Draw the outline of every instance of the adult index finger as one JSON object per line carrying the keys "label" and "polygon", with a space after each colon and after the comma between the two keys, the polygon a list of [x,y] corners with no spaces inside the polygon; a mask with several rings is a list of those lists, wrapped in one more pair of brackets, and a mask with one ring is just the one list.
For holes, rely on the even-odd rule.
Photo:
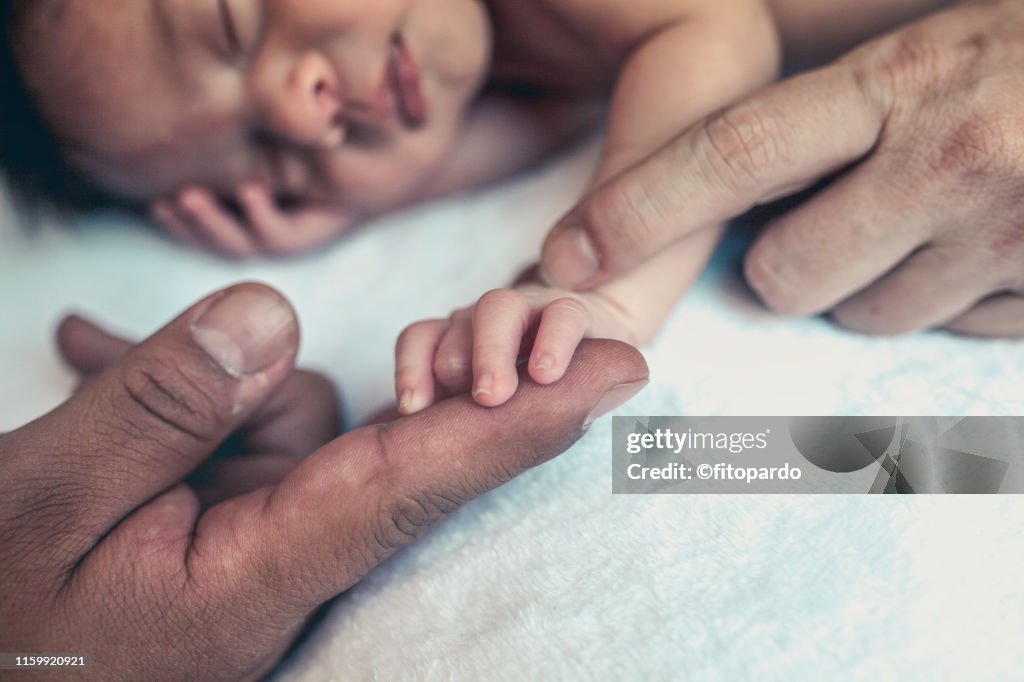
{"label": "adult index finger", "polygon": [[866,155],[875,146],[884,125],[886,108],[883,100],[849,62],[840,63],[784,81],[691,127],[654,154],[588,195],[556,225],[546,240],[542,256],[542,276],[551,284],[565,288],[588,289],[604,283],[699,229],[736,217],[756,205],[794,193]]}

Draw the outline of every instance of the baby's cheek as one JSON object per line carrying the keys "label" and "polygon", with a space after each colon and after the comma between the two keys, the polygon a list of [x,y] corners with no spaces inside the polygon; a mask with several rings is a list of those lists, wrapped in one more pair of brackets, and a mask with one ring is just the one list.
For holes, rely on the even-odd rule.
{"label": "baby's cheek", "polygon": [[398,207],[419,195],[425,186],[433,180],[452,145],[446,136],[436,135],[410,136],[410,138],[386,151],[360,150],[342,151],[330,164],[327,173],[332,191],[342,205],[375,213]]}

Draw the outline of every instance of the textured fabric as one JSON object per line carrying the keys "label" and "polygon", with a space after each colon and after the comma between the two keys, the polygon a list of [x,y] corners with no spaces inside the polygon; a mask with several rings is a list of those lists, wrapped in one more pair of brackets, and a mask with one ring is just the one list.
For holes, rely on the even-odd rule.
{"label": "textured fabric", "polygon": [[[603,420],[570,452],[463,509],[417,545],[400,553],[341,599],[281,673],[284,680],[431,678],[435,679],[1011,679],[1020,677],[1024,610],[1019,574],[1024,552],[1024,504],[1015,498],[719,497],[613,497],[610,493],[610,420]],[[542,235],[582,187],[596,151],[592,148],[493,191],[452,200],[384,221],[326,251],[295,261],[233,264],[182,249],[129,219],[103,215],[73,226],[47,225],[20,231],[7,219],[0,228],[0,270],[5,314],[0,324],[0,430],[13,428],[58,403],[74,383],[52,350],[52,330],[61,312],[74,308],[107,321],[126,334],[144,336],[202,294],[241,279],[271,282],[292,298],[303,320],[302,364],[325,371],[341,385],[351,424],[390,401],[393,341],[405,324],[470,303],[484,290],[504,285],[534,257]],[[778,319],[759,309],[737,276],[739,241],[728,245],[647,353],[654,381],[622,414],[1024,414],[1024,343],[967,340],[939,333],[896,339],[870,339],[841,332],[824,321]]]}

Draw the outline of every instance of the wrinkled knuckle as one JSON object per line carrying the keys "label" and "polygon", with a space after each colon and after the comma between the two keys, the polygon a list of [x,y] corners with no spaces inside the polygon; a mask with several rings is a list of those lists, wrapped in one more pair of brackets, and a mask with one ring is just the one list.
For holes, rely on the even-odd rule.
{"label": "wrinkled knuckle", "polygon": [[478,312],[492,313],[504,313],[518,311],[526,304],[526,299],[524,295],[516,291],[509,289],[495,289],[484,294],[479,300],[476,307]]}
{"label": "wrinkled knuckle", "polygon": [[963,56],[951,48],[947,41],[936,39],[929,29],[910,28],[881,41],[868,63],[873,72],[872,81],[891,93],[907,94],[935,88],[940,83],[956,73]]}
{"label": "wrinkled knuckle", "polygon": [[870,110],[878,110],[880,115],[883,119],[892,106],[892,95],[883,85],[884,80],[879,78],[878,70],[871,64],[862,59],[847,57],[834,65],[835,72],[847,83],[853,93],[857,95],[862,103]]}
{"label": "wrinkled knuckle", "polygon": [[585,230],[606,257],[614,257],[619,251],[634,252],[641,251],[654,240],[666,210],[656,193],[652,191],[649,183],[631,181],[626,177],[588,198],[577,210],[577,216]]}
{"label": "wrinkled knuckle", "polygon": [[776,118],[763,112],[759,107],[751,104],[742,104],[708,119],[701,130],[704,141],[703,147],[709,168],[714,170],[719,180],[725,184],[726,188],[738,192],[746,192],[759,189],[763,186],[765,177],[782,159],[783,142],[781,129]]}
{"label": "wrinkled knuckle", "polygon": [[155,433],[165,433],[168,429],[201,442],[210,441],[218,432],[221,424],[229,418],[225,406],[230,400],[217,400],[209,388],[202,385],[177,363],[154,357],[144,357],[130,364],[121,375],[121,384],[115,398],[115,408],[112,412],[120,428],[139,438]]}
{"label": "wrinkled knuckle", "polygon": [[548,310],[556,311],[560,314],[568,315],[583,320],[590,318],[589,310],[579,299],[570,297],[564,297],[554,301],[548,306]]}
{"label": "wrinkled knuckle", "polygon": [[376,457],[367,470],[365,478],[365,486],[374,491],[375,497],[380,500],[375,517],[371,521],[371,537],[375,550],[373,554],[379,560],[419,537],[432,525],[466,501],[463,497],[456,494],[434,492],[424,489],[411,492],[404,490],[394,462],[401,461],[403,444],[396,440],[391,429],[384,425],[376,428]]}
{"label": "wrinkled knuckle", "polygon": [[432,526],[457,506],[436,495],[425,493],[418,493],[414,495],[395,494],[381,504],[377,520],[377,529],[372,535],[383,554],[388,554],[420,537]]}

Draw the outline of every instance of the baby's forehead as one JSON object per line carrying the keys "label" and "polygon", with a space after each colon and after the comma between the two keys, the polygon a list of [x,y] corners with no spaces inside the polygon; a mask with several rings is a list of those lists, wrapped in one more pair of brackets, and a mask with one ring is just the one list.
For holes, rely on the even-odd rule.
{"label": "baby's forehead", "polygon": [[184,138],[173,144],[157,144],[125,154],[112,154],[84,147],[69,151],[69,155],[73,163],[107,191],[133,200],[144,201],[168,195],[188,184],[202,184],[220,194],[230,194],[231,190],[244,175],[244,159],[234,150],[219,151],[213,146],[191,138]]}
{"label": "baby's forehead", "polygon": [[26,81],[50,126],[66,148],[70,160],[110,191],[142,199],[172,188],[190,177],[219,174],[217,166],[227,160],[216,142],[229,123],[227,116],[203,98],[198,84],[173,50],[152,0],[62,0],[63,10],[45,22],[34,20],[23,60]]}

